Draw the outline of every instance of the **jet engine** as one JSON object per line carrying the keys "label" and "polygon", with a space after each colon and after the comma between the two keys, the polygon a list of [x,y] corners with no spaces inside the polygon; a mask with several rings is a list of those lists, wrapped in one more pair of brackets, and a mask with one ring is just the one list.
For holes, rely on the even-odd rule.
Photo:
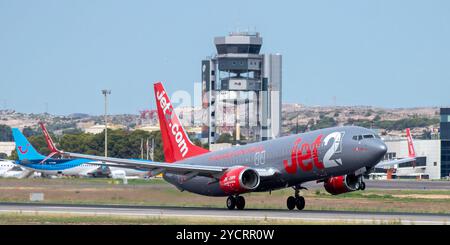
{"label": "jet engine", "polygon": [[232,194],[237,194],[246,192],[255,189],[259,186],[260,181],[260,177],[256,170],[246,167],[235,167],[226,171],[220,179],[219,182],[220,187],[225,193]]}
{"label": "jet engine", "polygon": [[341,175],[343,176],[332,177],[326,180],[325,179],[324,186],[325,190],[331,194],[334,195],[355,191],[359,189],[360,187],[360,177],[358,177],[354,175]]}

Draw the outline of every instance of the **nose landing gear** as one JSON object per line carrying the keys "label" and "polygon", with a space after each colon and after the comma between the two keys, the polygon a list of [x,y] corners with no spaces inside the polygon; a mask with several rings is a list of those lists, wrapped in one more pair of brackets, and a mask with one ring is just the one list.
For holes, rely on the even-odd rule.
{"label": "nose landing gear", "polygon": [[296,207],[299,210],[303,210],[305,206],[305,198],[299,195],[301,189],[307,189],[305,188],[300,186],[296,186],[292,188],[294,188],[295,192],[294,196],[291,196],[287,198],[287,202],[286,202],[288,210],[292,210]]}
{"label": "nose landing gear", "polygon": [[364,181],[364,177],[362,176],[361,175],[357,184],[356,182],[356,188],[357,190],[361,190],[361,191],[365,190],[366,186],[365,182]]}
{"label": "nose landing gear", "polygon": [[361,181],[359,185],[359,190],[363,190],[361,191],[365,190],[366,186],[365,182],[362,180]]}
{"label": "nose landing gear", "polygon": [[245,198],[237,195],[238,196],[230,196],[227,198],[226,205],[229,210],[232,210],[236,208],[239,210],[243,210],[245,206]]}

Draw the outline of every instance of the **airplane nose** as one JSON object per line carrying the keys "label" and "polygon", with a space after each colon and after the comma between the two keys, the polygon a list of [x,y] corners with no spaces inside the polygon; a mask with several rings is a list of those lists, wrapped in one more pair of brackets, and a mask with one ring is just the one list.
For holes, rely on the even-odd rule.
{"label": "airplane nose", "polygon": [[377,155],[381,156],[382,157],[386,154],[387,150],[387,147],[385,143],[384,142],[380,142],[377,146],[376,149]]}
{"label": "airplane nose", "polygon": [[381,141],[376,141],[374,140],[368,144],[369,152],[369,157],[368,162],[369,162],[375,165],[384,158],[385,155],[387,151],[387,147],[385,143]]}

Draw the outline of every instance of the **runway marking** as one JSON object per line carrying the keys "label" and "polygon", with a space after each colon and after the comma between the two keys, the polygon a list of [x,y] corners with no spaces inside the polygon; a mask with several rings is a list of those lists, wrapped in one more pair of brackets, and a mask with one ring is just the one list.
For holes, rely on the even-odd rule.
{"label": "runway marking", "polygon": [[[62,214],[81,215],[94,216],[98,215],[105,216],[122,216],[147,218],[150,217],[170,217],[215,218],[221,219],[222,218],[244,220],[242,219],[261,220],[294,220],[320,222],[330,223],[331,222],[362,223],[374,223],[399,222],[402,224],[446,224],[450,221],[447,219],[439,220],[439,216],[435,218],[438,220],[417,220],[408,216],[394,215],[391,217],[384,217],[389,215],[383,214],[379,214],[383,217],[378,217],[372,216],[365,218],[360,218],[344,217],[344,214],[337,218],[333,217],[304,217],[292,216],[288,217],[276,216],[273,214],[264,214],[257,216],[244,214],[236,215],[229,213],[232,215],[199,214],[164,213],[171,210],[157,209],[105,208],[101,207],[97,208],[81,207],[61,207],[41,206],[43,207],[30,206],[29,209],[24,209],[13,207],[0,209],[0,213],[18,213],[33,214],[37,215],[42,214]],[[315,214],[309,213],[303,213],[306,215],[326,215],[326,212],[322,214],[320,213]],[[66,209],[81,209],[82,210],[69,210]],[[94,210],[104,210],[99,212]],[[187,211],[185,210],[177,210],[180,211]],[[55,210],[48,210],[50,209],[57,209]],[[65,209],[64,211],[59,209]],[[375,214],[367,214],[371,215]]]}
{"label": "runway marking", "polygon": [[38,215],[39,213],[56,214],[73,214],[92,216],[102,215],[103,216],[138,216],[142,218],[155,217],[190,217],[195,218],[208,217],[213,218],[244,219],[263,220],[261,219],[274,220],[298,220],[307,221],[326,222],[330,223],[334,222],[357,223],[375,223],[396,222],[398,221],[402,224],[434,224],[438,225],[447,224],[447,220],[442,221],[420,220],[400,220],[395,218],[389,219],[369,219],[347,218],[342,219],[332,218],[302,218],[296,217],[292,218],[288,217],[273,217],[245,216],[213,215],[201,215],[179,214],[165,214],[147,213],[143,214],[133,213],[122,213],[96,212],[68,211],[55,211],[21,210],[17,211],[5,210],[0,210],[0,212],[29,213]]}
{"label": "runway marking", "polygon": [[[56,214],[74,214],[94,216],[98,215],[109,216],[139,216],[145,218],[151,216],[156,216],[161,217],[165,216],[170,217],[195,217],[193,218],[202,217],[222,218],[241,219],[248,219],[259,220],[263,219],[278,220],[295,220],[314,221],[337,222],[346,222],[350,223],[359,222],[367,223],[397,221],[395,218],[391,219],[369,219],[347,218],[342,219],[332,218],[311,218],[289,217],[266,217],[268,218],[257,216],[241,216],[219,215],[203,215],[181,214],[168,214],[146,213],[142,214],[122,212],[123,213],[99,212],[68,211],[62,211],[28,210],[0,210],[0,212],[26,213],[30,213],[38,215],[39,213]],[[412,223],[435,224],[442,224],[447,221],[434,221],[406,220],[401,220],[400,223]]]}

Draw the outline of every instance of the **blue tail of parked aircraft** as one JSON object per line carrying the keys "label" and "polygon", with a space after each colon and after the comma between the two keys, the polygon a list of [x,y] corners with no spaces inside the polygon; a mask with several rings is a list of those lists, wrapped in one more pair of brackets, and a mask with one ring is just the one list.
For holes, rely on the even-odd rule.
{"label": "blue tail of parked aircraft", "polygon": [[40,154],[36,151],[36,150],[22,133],[19,129],[13,127],[12,131],[15,143],[16,143],[16,149],[18,156],[19,160],[41,160],[45,158],[46,157]]}

